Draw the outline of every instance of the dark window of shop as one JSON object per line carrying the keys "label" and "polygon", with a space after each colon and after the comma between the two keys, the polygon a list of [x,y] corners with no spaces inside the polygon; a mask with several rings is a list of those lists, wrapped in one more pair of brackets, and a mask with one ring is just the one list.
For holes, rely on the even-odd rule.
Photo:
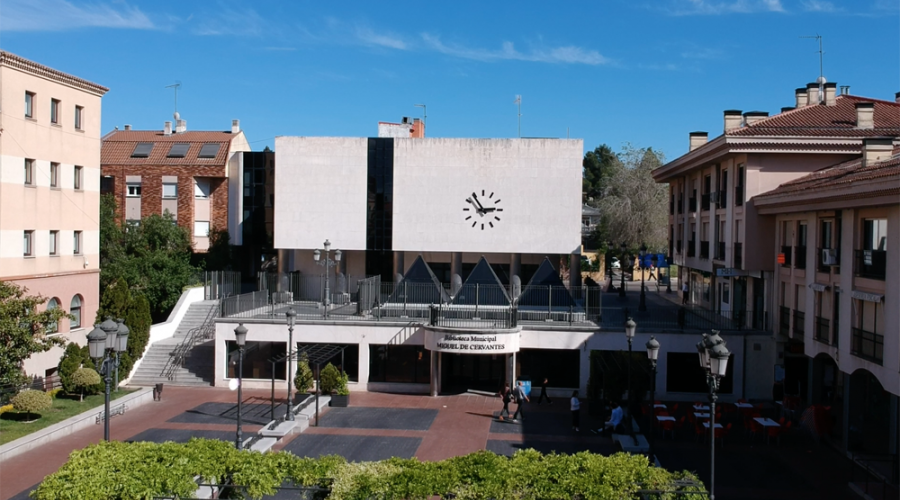
{"label": "dark window of shop", "polygon": [[575,388],[579,387],[580,375],[580,351],[574,350],[526,349],[522,349],[517,355],[519,377],[524,378],[529,377],[532,382],[532,387],[539,387],[544,377],[548,378],[548,386],[555,387]]}
{"label": "dark window of shop", "polygon": [[[247,341],[244,349],[243,370],[243,378],[254,379],[271,379],[273,375],[272,369],[273,365],[271,361],[274,358],[279,358],[284,356],[286,352],[286,343],[280,342],[259,342]],[[226,341],[226,353],[227,378],[237,378],[238,360],[238,350],[235,341]],[[274,375],[276,380],[285,380],[285,363],[276,363]]]}
{"label": "dark window of shop", "polygon": [[370,367],[369,382],[418,383],[426,384],[430,382],[430,353],[422,346],[370,345]]}
{"label": "dark window of shop", "polygon": [[[666,359],[667,363],[666,378],[668,392],[695,393],[709,393],[705,370],[700,367],[698,353],[679,353],[669,352]],[[718,394],[732,394],[733,387],[734,355],[728,363],[726,376],[721,379]]]}
{"label": "dark window of shop", "polygon": [[[322,362],[321,366],[324,368],[329,362],[340,370],[342,369],[348,376],[349,380],[354,381],[358,381],[359,346],[356,344],[298,344],[297,348],[299,352],[305,348],[309,348],[317,346],[336,345],[340,347],[344,347],[343,354],[343,359],[341,352],[331,358]],[[315,366],[311,364],[311,369],[315,370]]]}

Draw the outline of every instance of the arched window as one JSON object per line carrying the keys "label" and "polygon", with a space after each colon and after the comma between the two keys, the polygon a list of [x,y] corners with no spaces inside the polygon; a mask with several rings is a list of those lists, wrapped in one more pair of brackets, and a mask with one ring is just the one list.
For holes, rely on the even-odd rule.
{"label": "arched window", "polygon": [[[51,298],[48,303],[47,307],[47,311],[59,308],[60,301],[56,298]],[[49,324],[47,330],[48,333],[58,333],[58,323],[54,322]]]}
{"label": "arched window", "polygon": [[70,321],[70,329],[78,328],[81,327],[81,320],[82,300],[81,296],[76,294],[71,300],[70,313],[74,318]]}

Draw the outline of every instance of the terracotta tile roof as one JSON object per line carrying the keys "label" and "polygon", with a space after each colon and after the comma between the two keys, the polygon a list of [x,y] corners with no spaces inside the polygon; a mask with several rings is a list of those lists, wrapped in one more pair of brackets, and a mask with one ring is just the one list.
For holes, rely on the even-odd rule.
{"label": "terracotta tile roof", "polygon": [[[886,181],[891,178],[900,181],[900,149],[894,148],[893,156],[889,159],[864,165],[861,159],[857,159],[819,170],[805,176],[783,184],[773,190],[754,197],[754,200],[763,200],[790,195],[808,194],[814,192],[840,188],[850,184],[863,181],[882,180]],[[890,188],[890,185],[885,184],[884,188]]]}
{"label": "terracotta tile roof", "polygon": [[41,77],[60,83],[84,90],[99,96],[103,96],[109,89],[103,86],[75,76],[54,69],[16,55],[9,52],[0,50],[0,65],[7,66]]}
{"label": "terracotta tile roof", "polygon": [[[227,131],[189,131],[165,136],[162,131],[120,131],[111,132],[103,139],[101,151],[101,165],[224,165],[230,148],[230,142],[237,135]],[[215,158],[197,158],[203,144],[216,143],[221,144]],[[154,144],[149,156],[145,158],[131,158],[136,145],[143,142],[148,142]],[[189,144],[188,152],[181,158],[167,158],[171,146],[176,143],[185,143]]]}
{"label": "terracotta tile roof", "polygon": [[[803,107],[765,118],[751,125],[727,131],[725,135],[731,137],[752,136],[764,136],[847,137],[892,136],[900,136],[900,104],[894,102],[872,99],[850,95],[837,95],[834,106],[816,105]],[[857,129],[855,103],[870,102],[874,103],[874,117],[875,127],[871,129]]]}

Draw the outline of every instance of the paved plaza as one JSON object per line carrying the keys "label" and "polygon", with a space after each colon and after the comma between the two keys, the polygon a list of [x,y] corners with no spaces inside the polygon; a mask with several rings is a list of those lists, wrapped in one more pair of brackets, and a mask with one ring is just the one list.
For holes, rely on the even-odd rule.
{"label": "paved plaza", "polygon": [[[589,429],[601,426],[602,418],[583,411],[581,433],[572,432],[567,401],[558,398],[553,405],[528,404],[521,423],[501,423],[494,419],[502,405],[500,399],[472,394],[437,397],[375,393],[352,393],[350,408],[334,408],[322,413],[320,425],[287,437],[274,448],[309,457],[335,453],[355,461],[384,459],[393,456],[438,460],[486,449],[507,456],[520,449],[533,448],[543,452],[573,453],[585,450],[603,454],[615,453],[617,447],[610,438],[593,434]],[[738,432],[717,449],[716,492],[718,500],[771,499],[811,499],[822,500],[855,498],[847,486],[849,463],[835,451],[812,442],[801,433],[785,437],[781,444],[767,443]],[[194,436],[233,441],[235,436],[235,392],[214,388],[165,388],[162,401],[149,403],[110,421],[113,440],[185,441]],[[0,498],[27,499],[27,492],[64,463],[71,451],[102,440],[103,426],[95,426],[72,434],[0,464]],[[674,438],[656,439],[657,455],[664,468],[694,470],[706,482],[709,476],[709,445],[685,429]],[[244,436],[253,435],[270,416],[271,408],[266,391],[245,391]]]}

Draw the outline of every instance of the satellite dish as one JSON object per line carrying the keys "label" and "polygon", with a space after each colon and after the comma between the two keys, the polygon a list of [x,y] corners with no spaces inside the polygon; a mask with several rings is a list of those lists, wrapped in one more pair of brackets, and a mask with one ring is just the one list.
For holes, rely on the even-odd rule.
{"label": "satellite dish", "polygon": [[239,379],[231,379],[229,382],[229,389],[233,391],[237,389],[239,389],[238,388],[240,384],[238,380]]}

